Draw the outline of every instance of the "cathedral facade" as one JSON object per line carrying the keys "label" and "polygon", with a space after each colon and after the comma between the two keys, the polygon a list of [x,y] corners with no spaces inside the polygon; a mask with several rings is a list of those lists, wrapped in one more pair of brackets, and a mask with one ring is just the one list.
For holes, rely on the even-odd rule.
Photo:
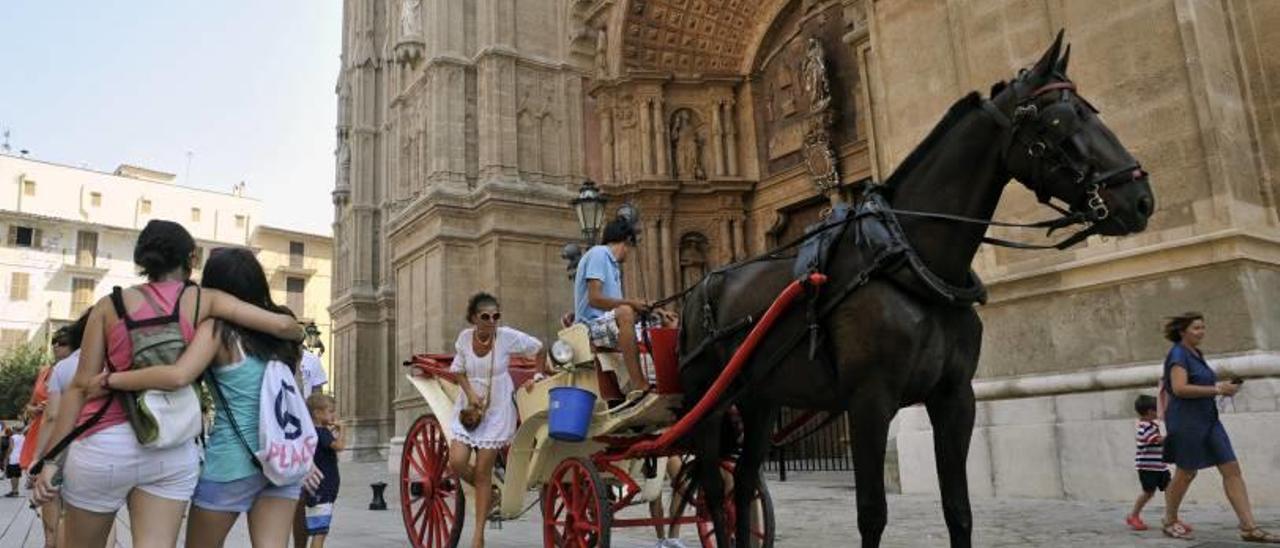
{"label": "cathedral facade", "polygon": [[[1150,174],[1158,208],[1146,232],[1126,238],[1093,238],[1063,253],[983,248],[974,265],[989,286],[991,301],[979,310],[987,328],[977,390],[983,400],[970,467],[976,493],[1064,497],[1090,490],[1111,494],[1127,481],[1081,472],[1100,465],[1087,450],[1101,431],[1131,452],[1130,403],[1138,390],[1154,388],[1167,344],[1159,335],[1161,318],[1187,310],[1202,310],[1212,327],[1208,349],[1229,370],[1243,372],[1256,392],[1236,398],[1241,431],[1277,417],[1273,393],[1280,385],[1280,309],[1267,301],[1280,293],[1280,232],[1276,194],[1280,189],[1280,55],[1280,36],[1262,30],[1280,25],[1280,4],[1263,0],[1218,3],[1195,0],[702,0],[345,0],[338,108],[335,190],[334,357],[342,416],[352,423],[356,457],[381,456],[425,406],[404,379],[400,362],[417,352],[451,352],[469,294],[485,289],[501,297],[506,322],[544,338],[554,334],[572,299],[560,248],[581,237],[569,204],[582,180],[598,181],[610,198],[610,210],[625,202],[639,207],[644,230],[639,252],[625,267],[629,294],[654,299],[679,291],[712,269],[765,251],[799,235],[839,195],[862,182],[884,180],[957,98],[1009,78],[1035,60],[1062,27],[1072,44],[1071,76]],[[912,408],[901,414],[894,443],[903,491],[928,490],[933,483],[927,419]],[[996,216],[1002,220],[1035,220],[1051,215],[1020,185],[1010,184]],[[994,228],[992,235],[1044,243],[1042,235]],[[1244,447],[1242,458],[1276,458],[1275,449]],[[1280,501],[1280,489],[1263,490],[1262,500]]]}

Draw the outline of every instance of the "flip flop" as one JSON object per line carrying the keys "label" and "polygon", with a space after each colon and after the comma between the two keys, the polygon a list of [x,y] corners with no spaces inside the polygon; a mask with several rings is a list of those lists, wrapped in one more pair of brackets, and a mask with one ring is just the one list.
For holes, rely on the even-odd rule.
{"label": "flip flop", "polygon": [[1171,523],[1165,523],[1162,528],[1163,534],[1168,537],[1183,540],[1192,540],[1195,538],[1188,529],[1179,520]]}
{"label": "flip flop", "polygon": [[1280,537],[1272,533],[1266,531],[1256,526],[1250,529],[1240,529],[1240,536],[1242,541],[1252,543],[1275,544],[1280,544]]}

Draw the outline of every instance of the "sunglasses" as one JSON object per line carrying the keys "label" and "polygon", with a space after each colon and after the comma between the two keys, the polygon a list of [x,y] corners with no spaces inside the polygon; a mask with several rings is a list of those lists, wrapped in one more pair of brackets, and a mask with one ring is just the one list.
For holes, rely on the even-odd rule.
{"label": "sunglasses", "polygon": [[491,313],[487,312],[482,312],[477,315],[479,320],[486,322],[496,322],[500,320],[502,315],[500,312],[495,312]]}

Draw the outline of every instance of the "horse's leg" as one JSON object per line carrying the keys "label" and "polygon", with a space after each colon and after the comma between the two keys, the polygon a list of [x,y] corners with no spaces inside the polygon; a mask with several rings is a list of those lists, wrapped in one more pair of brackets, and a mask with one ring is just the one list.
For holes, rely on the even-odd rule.
{"label": "horse's leg", "polygon": [[855,479],[856,483],[857,519],[863,548],[877,548],[887,522],[887,507],[884,482],[884,463],[889,424],[896,411],[896,403],[888,388],[867,384],[853,393],[849,410],[853,431]]}
{"label": "horse's leg", "polygon": [[724,506],[724,481],[720,473],[721,447],[721,429],[724,422],[724,414],[707,416],[693,431],[695,452],[694,467],[694,476],[700,489],[715,531],[716,546],[725,547],[730,546]]}
{"label": "horse's leg", "polygon": [[975,399],[971,384],[967,381],[948,386],[938,386],[927,400],[926,406],[933,428],[935,456],[944,516],[953,548],[966,548],[971,546],[972,520],[967,482],[967,459],[975,415]]}
{"label": "horse's leg", "polygon": [[737,548],[751,548],[753,533],[751,526],[751,518],[754,512],[753,508],[754,496],[760,480],[760,470],[771,446],[772,428],[778,410],[777,406],[761,403],[748,406],[739,405],[743,429],[743,438],[742,449],[734,471],[734,500],[736,517],[735,538]]}

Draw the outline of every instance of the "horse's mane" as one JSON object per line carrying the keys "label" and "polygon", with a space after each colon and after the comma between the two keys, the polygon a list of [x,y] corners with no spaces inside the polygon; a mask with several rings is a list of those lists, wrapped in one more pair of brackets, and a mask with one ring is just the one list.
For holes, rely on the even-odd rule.
{"label": "horse's mane", "polygon": [[972,111],[981,108],[982,96],[974,90],[953,104],[942,118],[930,132],[898,166],[887,179],[882,188],[891,194],[900,180],[906,177],[923,159],[942,138],[950,130],[966,115]]}

